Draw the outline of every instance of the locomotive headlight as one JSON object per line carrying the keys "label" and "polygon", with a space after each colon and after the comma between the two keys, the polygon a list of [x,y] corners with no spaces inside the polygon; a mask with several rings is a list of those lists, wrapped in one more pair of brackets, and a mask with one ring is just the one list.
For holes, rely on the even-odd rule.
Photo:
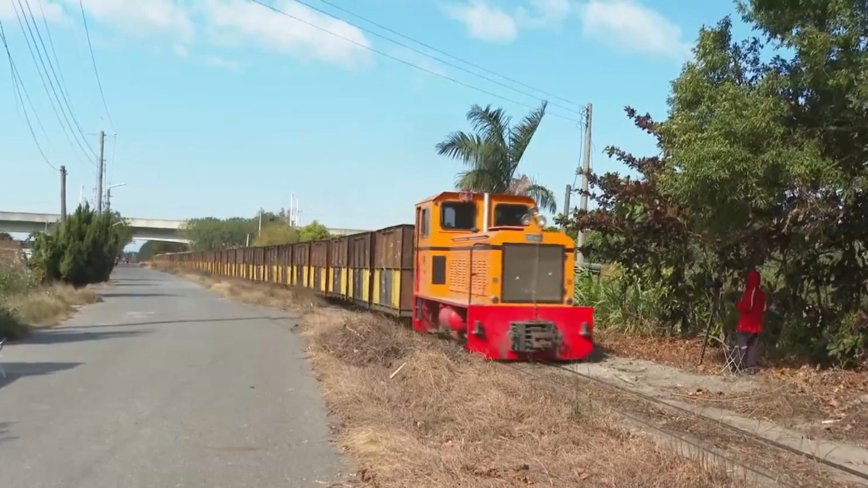
{"label": "locomotive headlight", "polygon": [[546,226],[547,220],[544,215],[537,215],[536,217],[536,221],[539,226],[540,227],[544,228]]}
{"label": "locomotive headlight", "polygon": [[533,217],[530,213],[528,213],[523,216],[521,221],[524,226],[527,226],[531,224]]}

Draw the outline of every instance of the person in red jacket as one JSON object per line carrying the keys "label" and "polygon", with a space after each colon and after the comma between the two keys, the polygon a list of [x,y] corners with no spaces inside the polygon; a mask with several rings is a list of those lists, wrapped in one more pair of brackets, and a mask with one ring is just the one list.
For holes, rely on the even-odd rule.
{"label": "person in red jacket", "polygon": [[749,368],[755,367],[757,362],[758,339],[763,330],[763,323],[764,315],[767,309],[767,297],[761,286],[761,274],[754,270],[747,275],[747,287],[740,301],[736,302],[736,307],[739,312],[739,319],[737,327],[737,343],[739,350],[739,358],[741,363]]}

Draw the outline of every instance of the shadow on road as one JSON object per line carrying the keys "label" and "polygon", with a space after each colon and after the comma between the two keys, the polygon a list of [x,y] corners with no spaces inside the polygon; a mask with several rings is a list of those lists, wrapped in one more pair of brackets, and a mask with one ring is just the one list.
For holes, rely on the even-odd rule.
{"label": "shadow on road", "polygon": [[111,298],[134,297],[171,297],[177,295],[162,293],[101,293],[100,295],[104,298]]}
{"label": "shadow on road", "polygon": [[[3,362],[2,366],[7,375],[7,379],[0,378],[0,390],[22,377],[46,375],[61,371],[68,370],[83,364],[79,362],[72,363],[68,362],[34,362],[30,363],[18,362]],[[0,438],[3,434],[3,424],[0,422]]]}
{"label": "shadow on road", "polygon": [[16,342],[19,344],[36,344],[43,345],[89,341],[118,338],[133,337],[138,336],[150,331],[104,331],[100,332],[68,331],[72,327],[49,330],[45,330],[39,331],[24,339]]}
{"label": "shadow on road", "polygon": [[189,323],[206,323],[229,322],[237,321],[237,322],[261,320],[274,320],[295,319],[291,316],[286,317],[257,316],[253,317],[227,318],[203,319],[179,320],[154,321],[146,322],[138,322],[111,324],[71,326],[66,326],[54,330],[60,331],[74,329],[88,329],[137,326],[160,325],[182,324]]}
{"label": "shadow on road", "polygon": [[[0,421],[0,445],[4,442],[14,440],[18,438],[8,433],[13,422],[6,422]],[[2,387],[2,379],[0,379],[0,387]]]}

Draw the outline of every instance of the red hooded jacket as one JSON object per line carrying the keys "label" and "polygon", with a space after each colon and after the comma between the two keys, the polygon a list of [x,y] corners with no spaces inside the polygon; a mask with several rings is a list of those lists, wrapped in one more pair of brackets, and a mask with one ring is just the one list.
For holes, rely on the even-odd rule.
{"label": "red hooded jacket", "polygon": [[763,320],[767,307],[766,295],[761,288],[761,276],[759,272],[755,271],[751,271],[748,275],[747,280],[747,287],[742,298],[736,305],[740,313],[737,330],[742,332],[759,333],[763,332]]}

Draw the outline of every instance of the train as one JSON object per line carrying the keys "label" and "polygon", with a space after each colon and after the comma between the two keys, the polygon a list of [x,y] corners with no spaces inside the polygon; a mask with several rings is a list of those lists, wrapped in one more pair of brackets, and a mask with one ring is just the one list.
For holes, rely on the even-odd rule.
{"label": "train", "polygon": [[514,361],[542,360],[567,361],[585,359],[593,350],[594,309],[573,302],[575,243],[565,232],[546,230],[546,222],[532,198],[518,195],[481,193],[468,191],[444,191],[415,205],[415,224],[401,224],[373,231],[322,240],[272,246],[246,247],[220,250],[159,254],[153,260],[230,277],[310,289],[326,298],[339,300],[409,322],[419,333],[446,334],[472,352],[493,360]]}

